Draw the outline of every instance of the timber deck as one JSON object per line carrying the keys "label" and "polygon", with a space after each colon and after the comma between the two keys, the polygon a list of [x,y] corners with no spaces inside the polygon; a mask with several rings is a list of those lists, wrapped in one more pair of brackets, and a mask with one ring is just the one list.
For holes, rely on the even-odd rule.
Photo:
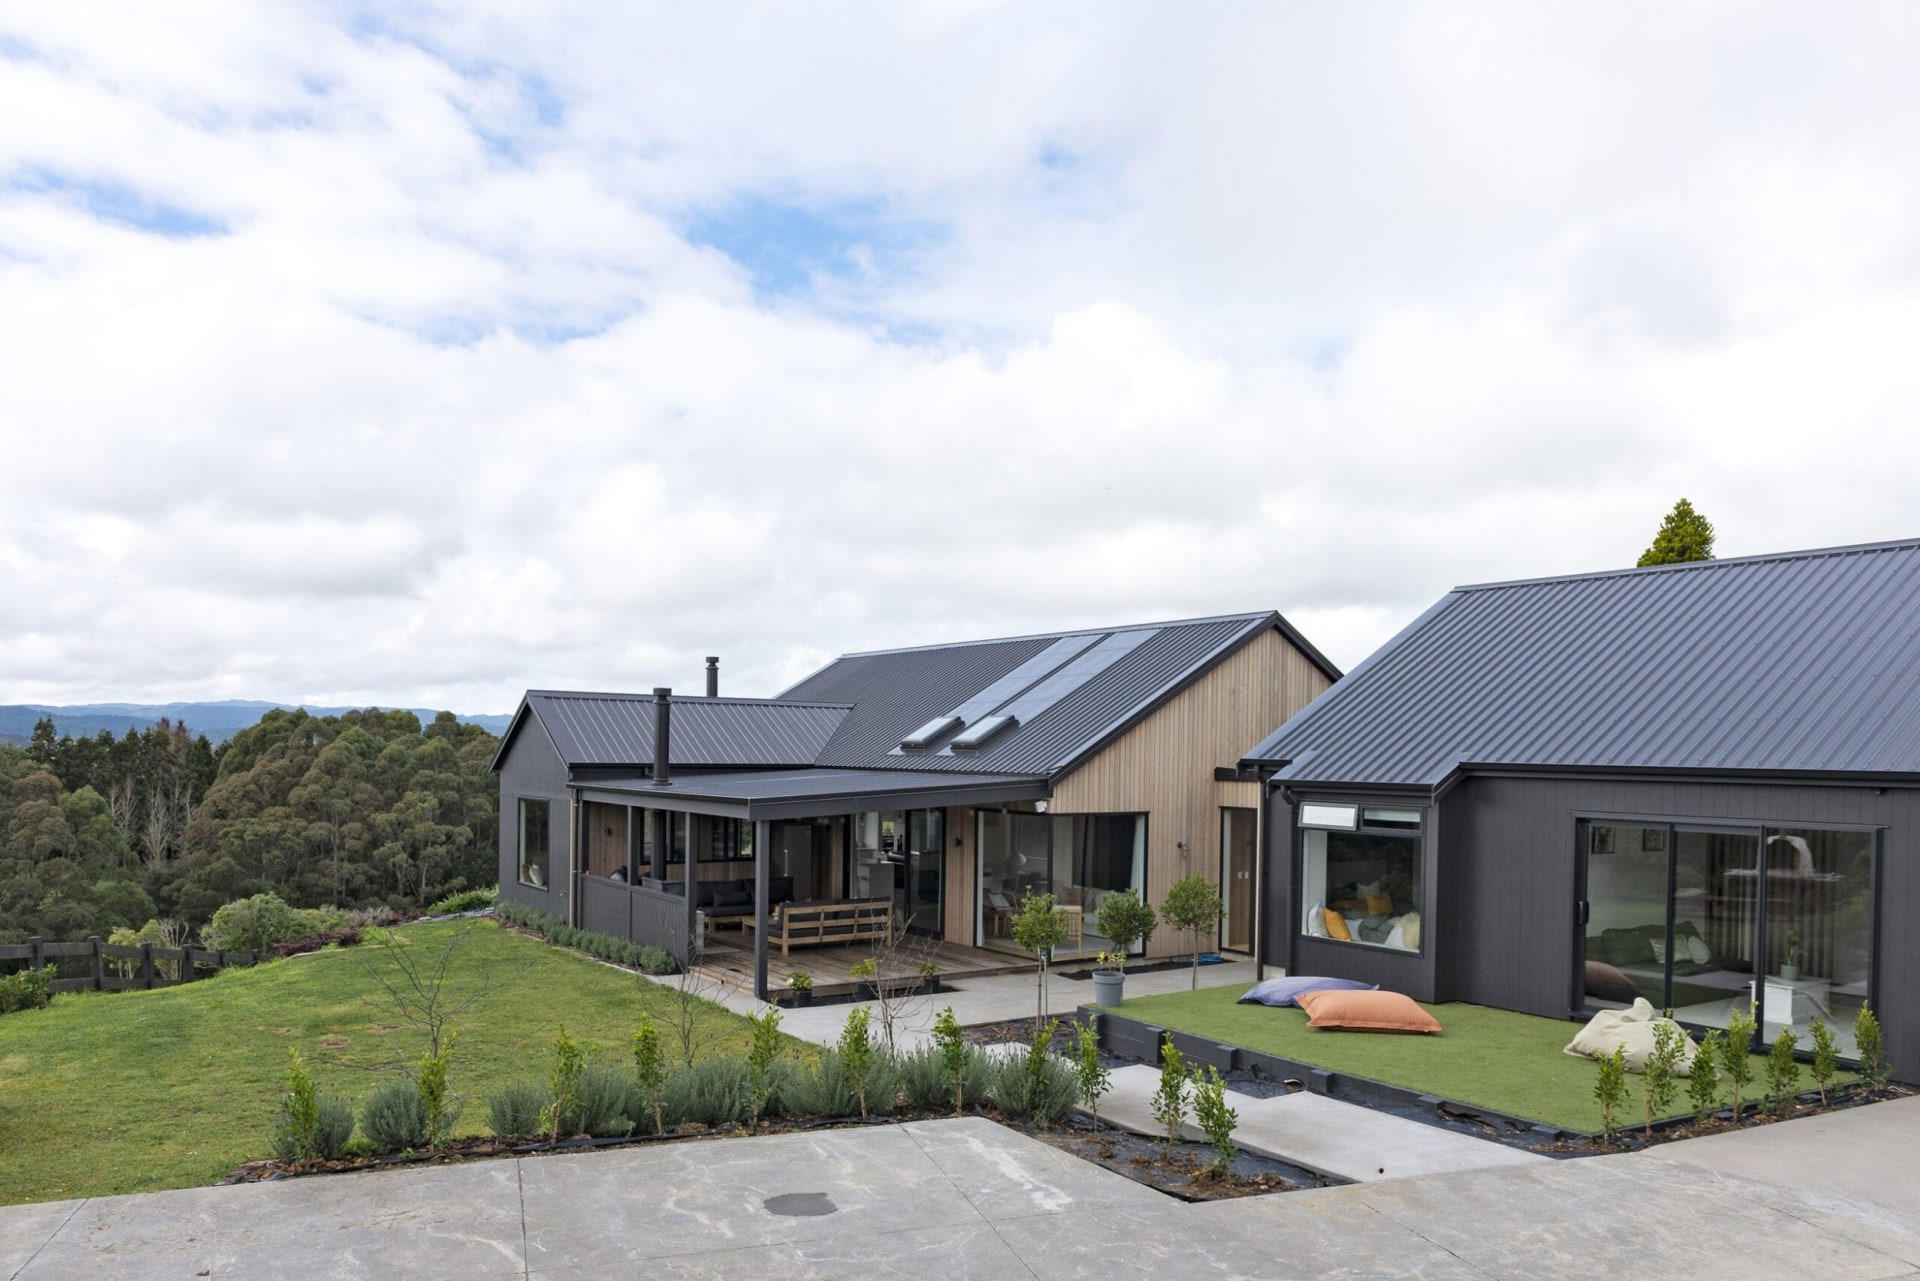
{"label": "timber deck", "polygon": [[[769,955],[768,979],[770,994],[786,989],[789,974],[804,973],[813,978],[816,999],[855,994],[862,985],[848,974],[854,964],[877,955],[882,978],[919,977],[922,962],[933,962],[941,981],[1034,971],[1034,961],[1011,954],[910,936],[889,948],[865,944],[802,946],[783,958],[775,947]],[[754,978],[754,938],[751,932],[709,931],[694,974],[726,984],[752,994]]]}

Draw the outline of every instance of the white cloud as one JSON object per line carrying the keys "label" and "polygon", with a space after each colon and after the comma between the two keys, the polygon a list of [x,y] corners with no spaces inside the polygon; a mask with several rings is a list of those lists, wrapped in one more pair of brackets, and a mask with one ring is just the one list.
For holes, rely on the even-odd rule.
{"label": "white cloud", "polygon": [[[721,653],[729,691],[770,694],[839,650],[1275,606],[1348,667],[1454,583],[1629,564],[1682,493],[1719,523],[1723,555],[1911,535],[1920,296],[1920,93],[1904,65],[1917,21],[1906,7],[1855,10],[1844,25],[1805,11],[1220,8],[1178,17],[1146,5],[1067,13],[996,3],[683,9],[498,4],[393,12],[233,3],[167,14],[42,5],[0,22],[0,474],[0,701],[247,696],[506,708],[526,686],[697,687],[701,654]],[[703,219],[726,210],[735,242],[693,243]]]}

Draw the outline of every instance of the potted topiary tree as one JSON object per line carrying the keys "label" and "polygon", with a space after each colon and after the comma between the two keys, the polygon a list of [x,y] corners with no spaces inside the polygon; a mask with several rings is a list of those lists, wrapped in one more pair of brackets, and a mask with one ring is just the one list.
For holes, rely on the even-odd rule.
{"label": "potted topiary tree", "polygon": [[1124,998],[1125,964],[1127,954],[1137,945],[1144,944],[1151,936],[1158,923],[1156,910],[1130,888],[1107,896],[1097,910],[1095,918],[1097,931],[1111,941],[1113,950],[1102,953],[1093,977],[1097,1004],[1108,1007],[1118,1006]]}
{"label": "potted topiary tree", "polygon": [[1173,929],[1190,934],[1193,943],[1192,954],[1193,962],[1191,986],[1197,991],[1197,976],[1200,954],[1208,934],[1216,930],[1225,913],[1225,905],[1216,887],[1203,876],[1191,875],[1178,880],[1171,886],[1161,909],[1162,920]]}

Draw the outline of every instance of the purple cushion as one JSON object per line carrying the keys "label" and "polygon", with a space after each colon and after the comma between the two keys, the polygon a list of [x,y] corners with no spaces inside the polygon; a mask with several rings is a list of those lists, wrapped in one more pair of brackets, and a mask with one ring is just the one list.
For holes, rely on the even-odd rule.
{"label": "purple cushion", "polygon": [[1302,993],[1321,990],[1378,990],[1378,985],[1340,978],[1301,976],[1269,979],[1258,983],[1239,999],[1238,1003],[1257,1003],[1278,1007],[1298,1007],[1297,997]]}

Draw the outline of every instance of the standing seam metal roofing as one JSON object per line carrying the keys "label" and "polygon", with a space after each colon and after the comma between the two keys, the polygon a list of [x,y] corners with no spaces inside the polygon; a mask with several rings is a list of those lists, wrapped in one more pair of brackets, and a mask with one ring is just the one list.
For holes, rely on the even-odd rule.
{"label": "standing seam metal roofing", "polygon": [[1276,773],[1288,781],[1435,785],[1463,764],[1686,769],[1804,773],[1920,773],[1920,539],[1899,542],[1460,588],[1450,593],[1342,681],[1247,755],[1250,761],[1287,764]]}

